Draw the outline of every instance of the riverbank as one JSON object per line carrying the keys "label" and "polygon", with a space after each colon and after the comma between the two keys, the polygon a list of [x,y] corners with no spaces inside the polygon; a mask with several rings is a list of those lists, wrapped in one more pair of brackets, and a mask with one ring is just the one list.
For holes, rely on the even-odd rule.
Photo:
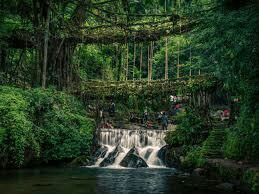
{"label": "riverbank", "polygon": [[[251,191],[255,193],[259,191],[259,165],[258,161],[249,161],[251,162],[245,161],[238,161],[227,159],[223,159],[217,158],[219,159],[207,159],[204,167],[205,175],[208,177],[217,177],[223,181],[226,182],[233,184],[233,186],[242,187],[247,191]],[[193,171],[193,172],[197,172],[197,169]]]}
{"label": "riverbank", "polygon": [[186,156],[183,155],[187,152],[181,147],[171,147],[167,145],[162,150],[159,156],[163,161],[167,167],[174,167],[190,173],[192,176],[205,178],[209,180],[216,180],[220,182],[219,187],[224,190],[228,190],[232,191],[237,190],[241,190],[246,193],[257,193],[259,190],[259,165],[258,161],[239,161],[227,159],[219,158],[204,158],[202,165],[198,166],[190,166],[192,167],[186,165]]}

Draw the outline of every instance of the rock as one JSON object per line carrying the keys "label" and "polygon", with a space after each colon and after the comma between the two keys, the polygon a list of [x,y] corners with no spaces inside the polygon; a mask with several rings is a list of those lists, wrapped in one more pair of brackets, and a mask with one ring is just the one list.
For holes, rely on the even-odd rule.
{"label": "rock", "polygon": [[172,153],[173,153],[173,150],[171,150],[175,148],[170,148],[170,146],[168,145],[163,146],[160,150],[159,150],[157,155],[158,157],[166,167],[173,167],[177,166],[177,162],[178,163],[176,159]]}
{"label": "rock", "polygon": [[102,147],[96,151],[94,157],[98,158],[96,159],[103,158],[104,158],[108,150],[109,149],[105,146]]}
{"label": "rock", "polygon": [[165,164],[166,164],[166,153],[168,152],[169,146],[167,145],[165,146],[164,146],[159,150],[157,155],[160,160]]}
{"label": "rock", "polygon": [[195,176],[204,176],[205,174],[205,170],[202,168],[197,168],[193,170],[192,175]]}
{"label": "rock", "polygon": [[216,188],[227,191],[232,191],[234,187],[233,184],[229,183],[225,182],[227,183],[222,183],[216,186]]}
{"label": "rock", "polygon": [[109,149],[105,146],[100,147],[95,153],[94,151],[94,154],[91,158],[90,163],[89,161],[89,165],[94,165],[97,161],[99,158],[104,158],[108,150]]}
{"label": "rock", "polygon": [[145,159],[147,160],[151,154],[153,150],[152,148],[148,148],[144,156]]}
{"label": "rock", "polygon": [[127,154],[124,158],[120,163],[121,166],[126,167],[138,168],[141,167],[148,167],[148,166],[144,160],[139,156],[137,151],[136,148],[132,148]]}
{"label": "rock", "polygon": [[88,157],[83,155],[84,156],[80,156],[76,158],[70,163],[69,162],[68,166],[73,167],[81,166],[85,166],[89,164],[89,158]]}
{"label": "rock", "polygon": [[105,167],[113,164],[117,156],[122,152],[123,152],[123,150],[119,145],[110,153],[109,154],[100,164],[99,166],[101,167]]}

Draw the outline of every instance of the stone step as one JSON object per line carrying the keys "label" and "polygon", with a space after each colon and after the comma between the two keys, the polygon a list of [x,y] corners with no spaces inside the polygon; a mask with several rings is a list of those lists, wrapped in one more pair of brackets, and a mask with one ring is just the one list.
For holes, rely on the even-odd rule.
{"label": "stone step", "polygon": [[207,157],[212,158],[221,157],[223,156],[222,149],[223,144],[225,136],[225,131],[223,127],[221,128],[216,128],[211,131],[208,138],[206,142],[203,146],[204,154]]}

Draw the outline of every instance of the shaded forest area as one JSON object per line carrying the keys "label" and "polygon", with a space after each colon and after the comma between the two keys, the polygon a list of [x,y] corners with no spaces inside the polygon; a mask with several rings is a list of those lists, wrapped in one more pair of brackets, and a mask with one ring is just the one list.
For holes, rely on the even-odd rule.
{"label": "shaded forest area", "polygon": [[[84,83],[93,80],[111,81],[134,80],[184,79],[199,75],[216,77],[223,84],[217,94],[231,110],[233,119],[225,125],[208,125],[199,107],[186,108],[184,113],[174,118],[179,123],[176,130],[167,134],[166,141],[172,147],[181,146],[180,155],[185,157],[183,164],[186,168],[203,166],[207,156],[208,141],[214,141],[214,137],[200,135],[202,131],[212,131],[216,128],[221,128],[225,134],[221,144],[222,157],[239,161],[249,161],[256,163],[259,154],[258,113],[258,0],[145,0],[141,1],[133,0],[120,1],[116,0],[99,1],[95,0],[52,0],[0,0],[0,161],[1,167],[21,167],[32,164],[67,161],[81,155],[89,156],[95,125],[93,120],[89,119],[82,101],[72,96],[72,91],[84,88]],[[119,115],[124,115],[132,110],[142,112],[145,106],[154,106],[147,103],[144,98],[131,96],[122,102],[117,101]],[[255,190],[258,174],[248,172],[249,182]],[[159,111],[160,97],[156,96],[156,107],[149,107],[149,111]],[[143,106],[137,108],[132,106],[136,101]]]}

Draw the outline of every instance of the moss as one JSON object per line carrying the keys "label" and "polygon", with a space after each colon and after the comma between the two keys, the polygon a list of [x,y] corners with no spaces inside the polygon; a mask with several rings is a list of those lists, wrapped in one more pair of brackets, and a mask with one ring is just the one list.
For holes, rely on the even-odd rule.
{"label": "moss", "polygon": [[80,156],[74,159],[69,165],[71,167],[85,166],[88,165],[89,161],[89,157],[85,155],[81,155],[83,156]]}
{"label": "moss", "polygon": [[247,184],[253,192],[255,192],[259,191],[259,172],[258,172],[251,170],[246,170],[243,176],[243,182]]}

